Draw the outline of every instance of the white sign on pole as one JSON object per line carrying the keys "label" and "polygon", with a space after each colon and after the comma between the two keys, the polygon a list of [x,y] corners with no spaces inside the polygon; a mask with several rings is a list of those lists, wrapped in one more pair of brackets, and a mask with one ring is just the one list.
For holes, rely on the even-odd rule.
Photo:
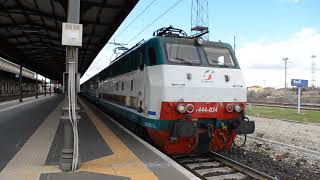
{"label": "white sign on pole", "polygon": [[83,25],[81,24],[67,23],[63,23],[62,30],[62,45],[71,46],[82,46],[82,41]]}

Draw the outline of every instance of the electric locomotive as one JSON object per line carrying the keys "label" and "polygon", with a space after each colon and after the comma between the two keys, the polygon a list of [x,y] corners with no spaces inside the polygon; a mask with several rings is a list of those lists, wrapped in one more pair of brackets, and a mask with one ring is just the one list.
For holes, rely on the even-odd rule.
{"label": "electric locomotive", "polygon": [[230,150],[235,139],[238,134],[249,134],[254,132],[254,122],[248,120],[245,116],[245,109],[247,98],[247,91],[240,67],[231,46],[228,43],[205,41],[200,37],[205,33],[193,36],[187,36],[185,31],[171,27],[162,28],[154,32],[154,38],[139,43],[118,57],[105,69],[81,85],[83,95],[106,112],[113,114],[124,122],[138,131],[145,131],[154,145],[167,154],[183,154],[204,153],[210,151]]}

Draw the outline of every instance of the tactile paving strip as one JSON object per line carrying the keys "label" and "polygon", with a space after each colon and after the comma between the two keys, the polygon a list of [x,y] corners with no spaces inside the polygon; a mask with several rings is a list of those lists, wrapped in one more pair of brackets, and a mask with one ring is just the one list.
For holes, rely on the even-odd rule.
{"label": "tactile paving strip", "polygon": [[143,162],[133,153],[131,151],[111,130],[106,126],[100,118],[95,115],[91,109],[89,109],[87,105],[81,100],[78,100],[84,108],[88,115],[91,120],[96,127],[99,132],[112,151],[114,155],[107,156],[94,160],[83,163],[80,168],[80,171],[87,171],[91,172],[107,174],[112,175],[116,175],[129,177],[132,179],[142,180],[145,179],[147,180],[158,179],[151,170],[149,170]]}

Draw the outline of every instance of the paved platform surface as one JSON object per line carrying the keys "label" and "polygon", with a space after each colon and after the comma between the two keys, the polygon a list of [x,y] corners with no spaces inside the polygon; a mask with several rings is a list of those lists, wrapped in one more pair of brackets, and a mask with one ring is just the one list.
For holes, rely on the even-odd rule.
{"label": "paved platform surface", "polygon": [[197,178],[167,157],[120,126],[112,119],[83,99],[79,100],[81,109],[80,111],[81,119],[79,122],[79,147],[82,163],[78,172],[71,173],[63,172],[59,169],[59,156],[62,148],[63,128],[60,118],[62,112],[63,100],[62,96],[52,96],[39,101],[34,102],[1,112],[0,113],[0,141],[2,148],[0,148],[0,180],[56,180],[60,179],[81,180],[93,179],[96,180],[105,179],[109,180],[126,179],[145,180],[160,179],[176,180],[185,179],[197,179]]}
{"label": "paved platform surface", "polygon": [[17,99],[6,101],[0,102],[0,113],[4,111],[5,111],[16,108],[17,107],[25,105],[31,103],[48,98],[52,96],[58,96],[53,93],[51,95],[49,94],[45,95],[47,96],[41,95],[39,95],[38,98],[35,98],[35,96],[24,98],[21,100],[24,102],[19,102],[19,99]]}

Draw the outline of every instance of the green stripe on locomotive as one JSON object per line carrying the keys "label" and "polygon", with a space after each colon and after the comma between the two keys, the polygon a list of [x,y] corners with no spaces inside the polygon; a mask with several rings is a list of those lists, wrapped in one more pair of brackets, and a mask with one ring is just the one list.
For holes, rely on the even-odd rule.
{"label": "green stripe on locomotive", "polygon": [[[140,64],[142,59],[144,65],[148,66],[164,64],[170,64],[167,60],[166,54],[165,43],[190,44],[195,44],[193,39],[180,38],[166,37],[154,37],[145,42],[138,45],[122,55],[113,62],[108,67],[95,76],[99,76],[99,79],[104,79],[109,77],[113,77],[119,75],[133,71],[138,69]],[[206,41],[202,46],[208,46],[220,48],[225,48],[229,50],[231,55],[235,61],[235,66],[232,68],[239,68],[239,66],[235,56],[232,48],[229,44],[220,42],[212,42]],[[149,63],[153,61],[149,58],[149,48],[153,48],[155,55],[155,63]],[[201,59],[203,62],[206,58],[201,52]],[[141,55],[144,57],[140,59]]]}

